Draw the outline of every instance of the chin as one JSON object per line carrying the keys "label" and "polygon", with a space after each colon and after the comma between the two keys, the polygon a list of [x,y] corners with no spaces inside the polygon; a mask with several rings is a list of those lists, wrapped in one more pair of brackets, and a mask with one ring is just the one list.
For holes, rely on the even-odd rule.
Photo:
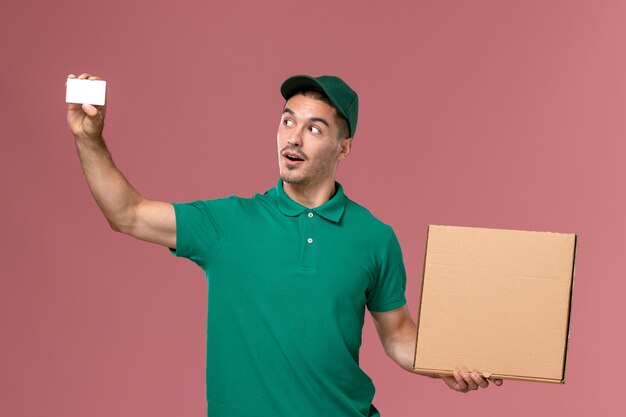
{"label": "chin", "polygon": [[283,181],[283,182],[295,185],[306,185],[308,182],[307,178],[297,175],[293,175],[290,173],[286,173],[280,172],[280,176]]}

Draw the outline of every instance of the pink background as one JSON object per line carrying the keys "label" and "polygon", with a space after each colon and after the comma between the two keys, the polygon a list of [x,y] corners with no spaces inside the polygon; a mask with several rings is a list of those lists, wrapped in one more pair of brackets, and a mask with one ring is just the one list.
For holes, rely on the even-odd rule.
{"label": "pink background", "polygon": [[172,257],[164,249],[111,232],[88,193],[65,120],[64,79],[69,72],[92,71],[109,81],[106,138],[119,167],[145,196],[177,202],[235,194],[248,196],[273,186],[277,178],[275,134],[283,102],[277,90],[281,81],[292,73],[337,74],[350,81],[361,97],[360,122],[351,155],[338,174],[349,195],[395,228],[403,248],[409,279],[407,295],[414,318],[417,310],[427,223],[579,233],[579,243],[566,385],[507,381],[503,386],[465,395],[452,392],[440,381],[408,374],[386,358],[368,317],[361,362],[378,386],[375,402],[385,417],[425,415],[508,416],[589,415],[616,416],[623,407],[624,293],[625,178],[626,2],[618,0],[560,1],[388,1],[367,5],[362,1],[280,2],[129,1],[85,2],[4,1],[0,7],[0,189],[2,194],[0,257],[0,416],[201,416],[205,414],[204,375],[206,284],[201,271],[193,263]]}

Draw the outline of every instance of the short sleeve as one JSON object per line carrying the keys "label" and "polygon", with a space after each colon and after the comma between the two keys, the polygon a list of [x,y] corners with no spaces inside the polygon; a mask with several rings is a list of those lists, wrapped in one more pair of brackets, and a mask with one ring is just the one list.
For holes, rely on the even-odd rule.
{"label": "short sleeve", "polygon": [[228,231],[238,204],[238,198],[233,197],[211,200],[203,200],[186,203],[173,203],[176,219],[176,249],[170,249],[173,255],[190,259],[204,269],[210,264],[212,258],[219,249],[224,236]]}
{"label": "short sleeve", "polygon": [[377,276],[375,276],[367,296],[367,306],[370,311],[375,312],[383,312],[392,310],[401,307],[406,304],[405,292],[406,286],[406,273],[404,265],[400,246],[393,230],[389,227],[389,232],[381,244],[381,253],[379,257],[379,270]]}

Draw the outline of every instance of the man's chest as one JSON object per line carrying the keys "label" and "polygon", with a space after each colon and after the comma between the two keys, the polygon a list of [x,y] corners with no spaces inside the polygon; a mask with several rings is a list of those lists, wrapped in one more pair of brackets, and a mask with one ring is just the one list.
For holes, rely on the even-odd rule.
{"label": "man's chest", "polygon": [[238,227],[225,236],[208,274],[210,289],[238,292],[239,296],[246,295],[277,300],[283,298],[304,297],[322,300],[332,303],[359,300],[359,304],[364,304],[367,292],[377,271],[377,262],[373,251],[363,239],[359,239],[339,225],[328,221],[311,212],[279,222],[252,217],[242,220]]}

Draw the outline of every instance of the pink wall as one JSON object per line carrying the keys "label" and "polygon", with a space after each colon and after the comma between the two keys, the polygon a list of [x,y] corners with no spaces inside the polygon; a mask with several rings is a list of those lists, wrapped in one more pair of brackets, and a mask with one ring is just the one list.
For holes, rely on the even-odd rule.
{"label": "pink wall", "polygon": [[270,187],[276,181],[275,133],[282,104],[278,84],[291,73],[340,74],[360,93],[362,110],[353,152],[338,174],[349,195],[395,228],[403,247],[409,278],[407,298],[414,317],[417,309],[426,229],[428,223],[576,232],[579,240],[567,381],[565,386],[507,381],[504,386],[462,396],[440,382],[406,373],[385,357],[369,319],[361,360],[378,387],[375,403],[386,417],[433,415],[496,416],[617,415],[622,406],[624,363],[624,236],[626,232],[626,123],[626,3],[618,0],[560,1],[386,1],[367,6],[361,1],[278,2],[120,1],[97,3],[23,0],[0,5],[0,211],[0,416],[204,416],[204,372],[205,280],[196,265],[170,256],[166,250],[111,232],[88,194],[65,121],[64,78],[68,72],[92,71],[110,82],[106,137],[119,167],[146,197],[180,201],[236,194],[247,196]]}

